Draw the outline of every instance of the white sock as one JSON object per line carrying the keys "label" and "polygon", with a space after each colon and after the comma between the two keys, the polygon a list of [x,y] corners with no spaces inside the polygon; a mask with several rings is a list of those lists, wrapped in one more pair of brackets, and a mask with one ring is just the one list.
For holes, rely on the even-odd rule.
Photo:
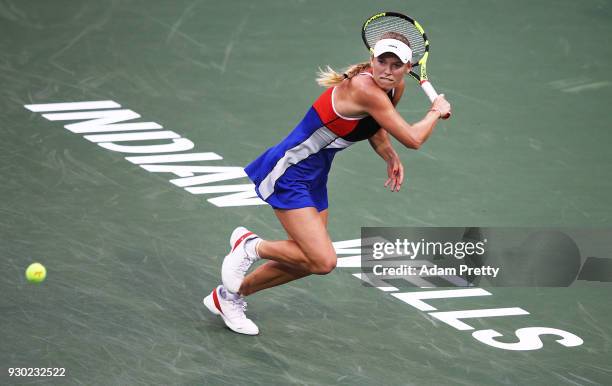
{"label": "white sock", "polygon": [[248,256],[252,256],[255,257],[255,260],[259,260],[261,258],[257,252],[257,247],[262,240],[262,239],[258,237],[246,241],[245,245],[245,249],[247,253]]}

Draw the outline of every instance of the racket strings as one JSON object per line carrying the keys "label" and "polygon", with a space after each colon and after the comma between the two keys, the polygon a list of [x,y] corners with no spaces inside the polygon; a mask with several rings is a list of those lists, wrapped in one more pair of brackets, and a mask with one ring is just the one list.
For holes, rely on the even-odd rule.
{"label": "racket strings", "polygon": [[411,61],[414,64],[418,63],[425,53],[426,51],[426,43],[423,36],[416,26],[405,19],[393,16],[383,16],[370,22],[367,26],[364,32],[367,43],[370,47],[374,47],[377,41],[381,39],[384,34],[388,32],[396,32],[401,34],[407,38],[410,43],[410,46],[413,52],[413,57]]}

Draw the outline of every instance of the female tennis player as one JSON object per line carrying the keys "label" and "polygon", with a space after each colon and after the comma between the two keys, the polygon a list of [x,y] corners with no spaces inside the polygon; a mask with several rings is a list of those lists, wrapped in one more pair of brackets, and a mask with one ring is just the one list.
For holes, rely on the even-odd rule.
{"label": "female tennis player", "polygon": [[[328,206],[326,185],[329,169],[336,153],[358,141],[368,139],[375,152],[386,161],[388,178],[384,185],[394,192],[399,191],[404,179],[403,166],[389,139],[389,133],[407,148],[418,149],[427,140],[439,119],[450,114],[451,107],[442,94],[437,98],[421,120],[413,124],[406,123],[395,108],[404,91],[404,75],[410,71],[412,52],[406,36],[388,31],[376,44],[369,61],[349,67],[343,75],[329,68],[319,73],[318,83],[327,88],[308,111],[303,119],[287,137],[266,151],[244,169],[255,185],[258,196],[270,205],[288,235],[288,239],[278,241],[264,240],[243,227],[236,228],[230,238],[230,250],[222,265],[222,284],[204,299],[204,303],[211,312],[222,317],[227,326],[235,332],[251,335],[258,335],[259,329],[245,314],[246,307],[245,296],[313,274],[325,275],[335,269],[337,257],[327,230]],[[259,259],[269,260],[245,277],[251,265]]]}

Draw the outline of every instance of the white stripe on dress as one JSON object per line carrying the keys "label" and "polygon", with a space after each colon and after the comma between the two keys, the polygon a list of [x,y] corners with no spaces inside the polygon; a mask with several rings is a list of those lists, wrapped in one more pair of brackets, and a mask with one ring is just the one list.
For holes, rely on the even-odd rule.
{"label": "white stripe on dress", "polygon": [[326,127],[322,127],[313,132],[313,134],[303,142],[286,151],[283,157],[279,159],[272,170],[262,181],[259,186],[259,191],[263,198],[266,199],[273,194],[276,181],[282,176],[289,167],[300,162],[313,154],[317,153],[339,137]]}

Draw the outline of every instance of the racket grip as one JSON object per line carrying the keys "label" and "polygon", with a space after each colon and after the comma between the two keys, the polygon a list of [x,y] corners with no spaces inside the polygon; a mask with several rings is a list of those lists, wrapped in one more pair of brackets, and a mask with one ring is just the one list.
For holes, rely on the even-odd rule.
{"label": "racket grip", "polygon": [[[438,94],[434,88],[428,80],[424,80],[420,82],[421,87],[432,103],[438,96]],[[447,119],[450,117],[450,113],[442,117],[443,119]]]}
{"label": "racket grip", "polygon": [[428,80],[425,80],[420,82],[421,87],[432,103],[437,98],[438,94]]}

